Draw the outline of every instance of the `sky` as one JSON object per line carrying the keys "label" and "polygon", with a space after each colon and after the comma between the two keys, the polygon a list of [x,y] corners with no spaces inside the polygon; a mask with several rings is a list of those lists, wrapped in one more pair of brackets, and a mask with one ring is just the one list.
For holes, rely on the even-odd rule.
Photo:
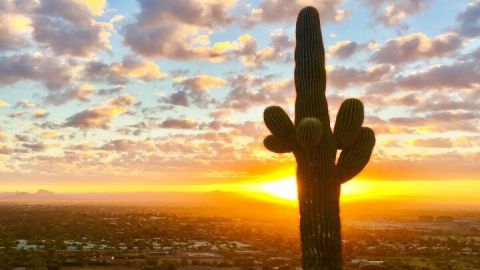
{"label": "sky", "polygon": [[451,186],[468,192],[480,187],[480,112],[480,1],[466,0],[217,0],[187,0],[165,1],[143,0],[0,0],[0,191],[27,190],[46,188],[58,191],[108,191],[201,190],[288,179],[294,175],[295,165],[292,155],[269,153],[262,145],[263,138],[269,134],[263,123],[263,109],[271,105],[283,106],[292,117],[294,100],[293,71],[294,27],[297,13],[303,6],[312,5],[319,9],[327,60],[327,95],[332,124],[342,100],[352,97],[362,99],[366,109],[364,124],[376,132],[377,142],[370,163],[354,181],[376,181],[383,185],[419,187],[426,193],[432,190],[429,182],[441,182],[445,195]]}

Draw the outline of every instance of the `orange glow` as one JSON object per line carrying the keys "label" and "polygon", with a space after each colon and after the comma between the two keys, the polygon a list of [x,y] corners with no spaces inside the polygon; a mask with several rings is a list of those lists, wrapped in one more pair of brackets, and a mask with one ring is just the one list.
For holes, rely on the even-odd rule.
{"label": "orange glow", "polygon": [[[296,202],[297,198],[297,188],[296,181],[295,177],[291,176],[286,178],[274,181],[262,183],[259,186],[260,190],[265,193],[270,195],[278,199]],[[342,186],[342,200],[346,201],[365,198],[372,196],[369,191],[369,185],[364,181],[352,181],[347,183]]]}
{"label": "orange glow", "polygon": [[287,178],[275,181],[263,183],[259,186],[261,186],[261,190],[266,193],[282,199],[290,200],[294,201],[297,200],[297,187],[295,178],[293,176]]}
{"label": "orange glow", "polygon": [[[209,192],[213,191],[236,192],[264,200],[291,205],[297,203],[297,192],[296,181],[293,176],[280,176],[269,180],[265,179],[258,182],[245,182],[193,185],[158,185],[146,183],[117,185],[85,184],[80,187],[74,184],[62,184],[38,185],[18,184],[14,185],[0,184],[0,191],[19,191],[34,192],[39,189],[45,189],[60,193],[80,193],[97,192],[101,193],[163,192]],[[417,202],[444,205],[474,204],[480,206],[480,198],[477,193],[480,188],[480,181],[457,180],[443,181],[378,181],[355,179],[342,185],[341,199],[343,202],[367,200],[400,199],[405,202]]]}

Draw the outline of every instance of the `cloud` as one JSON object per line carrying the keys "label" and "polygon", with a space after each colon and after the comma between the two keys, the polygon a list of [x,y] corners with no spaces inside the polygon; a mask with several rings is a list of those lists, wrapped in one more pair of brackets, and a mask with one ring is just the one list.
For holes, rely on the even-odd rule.
{"label": "cloud", "polygon": [[116,116],[121,115],[127,112],[129,106],[131,106],[134,102],[134,97],[127,94],[121,96],[107,100],[106,103],[99,106],[85,110],[73,115],[66,119],[65,127],[75,127],[83,129],[90,129],[94,128],[109,129],[113,121]]}
{"label": "cloud", "polygon": [[114,98],[112,98],[106,101],[106,103],[108,106],[117,107],[127,107],[133,105],[135,101],[135,98],[132,96],[128,94],[125,94]]}
{"label": "cloud", "polygon": [[24,146],[22,147],[29,149],[31,151],[36,152],[40,152],[44,151],[48,148],[45,144],[41,143],[25,143],[21,145]]}
{"label": "cloud", "polygon": [[388,41],[371,56],[371,61],[378,63],[401,64],[401,63],[410,62],[422,59],[427,59],[435,57],[449,56],[456,52],[462,45],[462,39],[457,33],[448,33],[439,35],[435,37],[431,38],[422,33],[415,33],[395,38]]}
{"label": "cloud", "polygon": [[20,14],[2,12],[0,8],[0,51],[13,50],[26,47],[29,45],[28,38],[27,34],[32,30],[30,26],[31,22],[29,18]]}
{"label": "cloud", "polygon": [[267,104],[274,104],[279,105],[286,104],[293,99],[294,90],[293,80],[289,79],[279,79],[273,76],[266,76],[258,77],[247,74],[240,74],[228,79],[229,86],[232,90],[228,94],[222,103],[218,105],[217,111],[213,114],[217,116],[223,115],[224,116],[234,111],[243,112],[256,106]]}
{"label": "cloud", "polygon": [[257,48],[257,42],[251,35],[244,35],[239,38],[241,47],[233,53],[238,56],[239,56],[243,64],[249,67],[254,67],[261,68],[265,62],[292,62],[293,60],[292,50],[295,43],[293,40],[280,29],[276,29],[270,33],[270,41],[269,46],[259,50]]}
{"label": "cloud", "polygon": [[408,142],[412,145],[418,147],[435,148],[460,148],[464,147],[469,148],[480,146],[480,136],[461,136],[453,138],[447,137],[437,137],[422,139],[415,139]]}
{"label": "cloud", "polygon": [[241,19],[243,25],[247,27],[251,27],[258,24],[265,23],[277,23],[285,20],[289,20],[293,21],[297,16],[299,11],[306,6],[315,6],[319,11],[322,21],[336,22],[341,21],[349,14],[344,10],[340,9],[339,7],[343,2],[343,0],[328,0],[324,1],[312,0],[262,0],[257,7],[252,8],[249,14],[244,15]]}
{"label": "cloud", "polygon": [[13,118],[17,118],[20,117],[26,113],[22,111],[16,111],[11,113],[7,116],[9,117],[13,119]]}
{"label": "cloud", "polygon": [[155,62],[132,56],[125,56],[121,62],[114,62],[109,64],[98,61],[91,61],[85,64],[82,71],[83,80],[94,81],[107,81],[113,84],[122,85],[126,84],[131,78],[143,81],[159,80],[166,77],[167,73],[161,71],[159,67]]}
{"label": "cloud", "polygon": [[35,110],[32,114],[33,118],[38,119],[46,118],[49,114],[48,112],[42,109],[39,109]]}
{"label": "cloud", "polygon": [[36,106],[37,105],[33,102],[25,99],[23,99],[19,101],[15,104],[14,108],[24,108],[22,109],[32,108]]}
{"label": "cloud", "polygon": [[435,148],[449,148],[453,146],[452,142],[450,138],[443,138],[440,137],[436,138],[422,139],[418,139],[411,141],[412,145],[420,147]]}
{"label": "cloud", "polygon": [[20,134],[15,134],[15,139],[18,141],[23,142],[27,142],[31,139],[26,135]]}
{"label": "cloud", "polygon": [[67,119],[66,124],[67,127],[75,127],[84,129],[97,128],[108,129],[113,121],[113,118],[118,115],[123,114],[126,110],[122,109],[108,107],[102,107],[96,108],[88,109],[74,115]]}
{"label": "cloud", "polygon": [[[106,3],[104,0],[94,1],[66,0],[59,1],[53,0],[46,0],[38,1],[28,0],[26,1],[8,1],[0,6],[0,48],[5,50],[22,48],[37,45],[50,50],[59,55],[70,55],[84,57],[91,56],[99,51],[107,50],[111,50],[109,38],[113,29],[112,23],[97,21],[95,18],[103,14]],[[38,44],[29,44],[30,37]]]}
{"label": "cloud", "polygon": [[477,37],[480,33],[480,1],[473,1],[468,4],[466,9],[457,15],[456,22],[457,24],[454,29],[464,36],[471,38]]}
{"label": "cloud", "polygon": [[158,57],[176,60],[183,60],[198,59],[216,63],[227,60],[244,52],[254,45],[257,46],[254,40],[250,35],[245,34],[232,41],[221,41],[211,44],[209,36],[210,30],[202,32],[195,27],[176,25],[164,30],[167,31],[159,33],[160,30],[156,28],[152,31],[144,32],[139,31],[134,25],[130,32],[129,26],[127,26],[124,32],[126,45],[138,54],[150,57]]}
{"label": "cloud", "polygon": [[97,93],[100,96],[105,96],[110,95],[117,94],[123,90],[124,88],[124,86],[122,85],[118,85],[110,88],[103,88],[98,90]]}
{"label": "cloud", "polygon": [[188,94],[186,91],[180,90],[168,96],[160,98],[160,101],[169,104],[179,106],[183,106],[185,107],[189,105],[189,99]]}
{"label": "cloud", "polygon": [[164,121],[159,125],[161,128],[178,129],[194,129],[198,128],[198,123],[194,122],[196,121],[185,119],[168,119]]}
{"label": "cloud", "polygon": [[113,27],[111,23],[95,21],[94,17],[102,15],[106,1],[88,1],[68,0],[62,1],[44,0],[39,2],[38,6],[29,14],[32,20],[33,34],[33,38],[39,43],[50,48],[57,54],[65,54],[84,57],[90,56],[99,51],[106,50],[111,50],[109,39]]}
{"label": "cloud", "polygon": [[227,83],[224,79],[208,75],[203,74],[188,78],[179,78],[176,84],[178,84],[182,89],[187,90],[191,90],[195,92],[204,92],[211,89],[218,88],[223,86]]}
{"label": "cloud", "polygon": [[0,108],[6,107],[10,106],[9,103],[8,103],[4,101],[0,100]]}
{"label": "cloud", "polygon": [[[424,116],[416,116],[394,117],[389,119],[386,123],[387,124],[387,133],[403,133],[426,132],[438,132],[457,131],[478,132],[479,128],[478,125],[479,115],[471,112],[459,112],[444,111],[440,112],[433,112],[425,113]],[[379,125],[379,130],[386,130],[386,129],[381,127],[382,124]]]}
{"label": "cloud", "polygon": [[246,66],[259,66],[266,61],[275,61],[288,58],[285,49],[293,47],[293,41],[279,30],[272,32],[270,46],[257,51],[257,44],[254,38],[248,34],[241,35],[235,40],[219,41],[212,44],[209,38],[217,28],[231,24],[233,19],[227,12],[235,5],[236,1],[226,1],[214,2],[203,0],[199,1],[183,0],[176,2],[170,2],[140,1],[141,11],[136,17],[136,21],[125,26],[122,32],[124,36],[124,43],[138,54],[150,57],[157,57],[176,60],[182,60],[199,59],[212,62],[220,62],[239,57]]}
{"label": "cloud", "polygon": [[185,24],[203,26],[211,28],[217,25],[225,25],[231,22],[232,18],[227,13],[227,9],[232,8],[236,1],[232,0],[211,1],[205,0],[196,1],[192,0],[166,1],[144,0],[139,0],[141,13],[137,16],[141,25],[153,25],[157,26],[169,21],[174,21]]}
{"label": "cloud", "polygon": [[351,56],[357,51],[360,49],[359,44],[353,41],[346,40],[337,43],[333,45],[328,48],[328,53],[333,56],[341,59],[345,59]]}
{"label": "cloud", "polygon": [[76,86],[70,89],[62,91],[50,91],[48,96],[44,99],[49,103],[57,105],[63,104],[69,101],[74,100],[78,100],[82,102],[86,102],[90,101],[90,97],[95,93],[95,88],[93,85],[85,84],[84,85]]}
{"label": "cloud", "polygon": [[84,23],[88,21],[93,17],[99,16],[103,14],[106,2],[105,0],[82,1],[80,0],[65,0],[61,1],[53,0],[43,0],[38,2],[34,1],[36,4],[34,12],[38,14],[59,17],[75,23],[80,24]]}
{"label": "cloud", "polygon": [[97,22],[92,20],[87,25],[76,25],[69,21],[58,18],[54,18],[47,16],[36,16],[33,21],[34,25],[33,37],[37,42],[50,48],[57,54],[60,55],[65,54],[83,57],[92,56],[95,52],[105,50],[111,50],[109,39],[111,34],[112,26],[110,23]]}
{"label": "cloud", "polygon": [[147,56],[154,57],[162,57],[171,59],[184,60],[193,58],[197,58],[220,62],[223,59],[221,55],[226,51],[230,49],[234,44],[230,42],[219,42],[210,47],[208,46],[210,42],[207,34],[214,29],[231,23],[232,19],[228,12],[237,2],[233,0],[219,1],[214,2],[206,0],[155,1],[149,0],[140,0],[140,12],[136,17],[136,21],[125,26],[123,30],[124,39],[124,43],[137,53]]}
{"label": "cloud", "polygon": [[137,145],[138,144],[133,141],[125,139],[118,139],[109,142],[100,147],[100,149],[109,151],[124,152],[128,152],[137,149]]}
{"label": "cloud", "polygon": [[339,89],[343,89],[351,86],[352,85],[364,85],[380,81],[390,74],[394,69],[393,65],[383,64],[379,64],[369,68],[366,70],[362,70],[354,68],[339,67],[328,70],[328,79],[327,83],[332,86]]}
{"label": "cloud", "polygon": [[9,146],[2,144],[0,144],[0,155],[9,155],[13,153],[14,151],[14,149]]}
{"label": "cloud", "polygon": [[455,62],[451,64],[435,65],[430,67],[425,70],[414,73],[410,75],[400,76],[396,79],[395,86],[410,89],[423,89],[428,88],[432,89],[459,88],[471,88],[480,82],[480,65],[475,61],[468,62]]}
{"label": "cloud", "polygon": [[40,138],[48,140],[49,139],[55,139],[59,137],[59,134],[55,131],[48,131],[46,132],[42,132],[39,136]]}
{"label": "cloud", "polygon": [[118,62],[111,64],[110,69],[110,76],[112,81],[117,81],[116,77],[117,78],[136,78],[144,81],[148,81],[152,80],[166,78],[167,74],[161,71],[156,63],[147,60],[143,60],[133,57],[125,57],[122,62]]}
{"label": "cloud", "polygon": [[76,2],[84,5],[89,9],[90,13],[94,16],[101,16],[104,12],[104,11],[106,4],[106,0],[93,0],[87,1],[79,0],[75,0]]}
{"label": "cloud", "polygon": [[68,85],[72,80],[73,76],[72,64],[61,59],[52,57],[48,57],[38,53],[33,54],[5,55],[0,56],[0,85],[11,84],[19,81],[28,80],[41,82],[43,84],[48,88],[55,89]]}
{"label": "cloud", "polygon": [[414,107],[412,109],[413,112],[422,112],[445,111],[475,111],[480,105],[479,99],[475,94],[476,91],[472,89],[460,90],[462,89],[458,89],[453,93],[448,93],[436,91],[434,89],[433,93],[426,92],[422,95],[423,99]]}
{"label": "cloud", "polygon": [[89,98],[93,93],[95,91],[95,87],[92,85],[84,84],[86,85],[82,85],[74,89],[72,98],[77,99],[84,102],[89,101]]}
{"label": "cloud", "polygon": [[393,2],[386,0],[363,0],[367,7],[371,9],[375,16],[375,20],[381,23],[385,26],[390,27],[399,26],[406,29],[406,25],[404,23],[405,19],[409,16],[417,14],[424,10],[431,4],[432,0],[398,0]]}
{"label": "cloud", "polygon": [[0,129],[0,141],[4,142],[9,140],[10,136],[8,135]]}
{"label": "cloud", "polygon": [[176,77],[174,80],[174,86],[179,90],[167,96],[161,96],[159,100],[167,104],[181,106],[187,106],[192,103],[200,107],[204,107],[210,104],[214,103],[214,101],[208,93],[209,90],[218,88],[222,87],[226,85],[226,81],[224,79],[204,74],[194,76],[190,77]]}

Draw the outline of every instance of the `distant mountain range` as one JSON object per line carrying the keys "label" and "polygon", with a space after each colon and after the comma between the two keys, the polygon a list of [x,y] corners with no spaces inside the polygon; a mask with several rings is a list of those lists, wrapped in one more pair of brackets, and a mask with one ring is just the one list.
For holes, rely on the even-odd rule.
{"label": "distant mountain range", "polygon": [[110,202],[115,203],[143,203],[147,204],[152,203],[160,203],[166,205],[204,206],[215,205],[229,206],[242,205],[271,204],[271,203],[239,193],[218,191],[206,192],[158,192],[118,193],[57,193],[42,189],[32,193],[26,192],[6,192],[0,193],[0,202],[7,203],[69,203],[73,202],[86,203],[106,203]]}
{"label": "distant mountain range", "polygon": [[0,202],[42,202],[63,201],[68,200],[68,198],[63,195],[52,192],[44,189],[41,189],[34,193],[22,192],[6,192],[0,193]]}

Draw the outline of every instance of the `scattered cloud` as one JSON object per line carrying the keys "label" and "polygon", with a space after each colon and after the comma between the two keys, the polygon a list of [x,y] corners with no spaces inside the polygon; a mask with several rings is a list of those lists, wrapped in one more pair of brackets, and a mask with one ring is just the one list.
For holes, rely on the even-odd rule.
{"label": "scattered cloud", "polygon": [[372,11],[376,17],[376,21],[382,24],[387,27],[395,27],[408,28],[404,22],[407,17],[417,14],[429,7],[433,0],[398,0],[393,2],[386,0],[362,0]]}
{"label": "scattered cloud", "polygon": [[176,129],[195,129],[199,126],[198,125],[195,121],[186,119],[168,119],[164,121],[159,125],[161,128]]}
{"label": "scattered cloud", "polygon": [[14,108],[24,108],[22,109],[32,108],[36,106],[37,105],[33,102],[29,100],[23,99],[19,101],[15,104]]}
{"label": "scattered cloud", "polygon": [[48,112],[42,109],[39,109],[35,110],[32,114],[32,115],[35,119],[39,119],[46,118],[49,114]]}
{"label": "scattered cloud", "polygon": [[324,21],[339,22],[345,19],[348,14],[348,12],[340,8],[340,6],[343,2],[343,0],[328,0],[324,1],[312,0],[262,0],[257,7],[253,7],[248,14],[244,15],[241,20],[244,26],[248,27],[252,27],[258,24],[265,23],[277,23],[286,20],[293,21],[297,16],[299,10],[306,6],[315,6],[319,11],[321,17]]}
{"label": "scattered cloud", "polygon": [[382,80],[391,73],[394,69],[393,65],[385,64],[379,64],[364,70],[353,68],[338,67],[328,70],[328,79],[327,83],[332,86],[336,88],[341,89],[346,88],[352,85],[365,85],[371,83],[377,82]]}
{"label": "scattered cloud", "polygon": [[259,105],[265,105],[272,104],[281,105],[293,100],[294,88],[292,79],[279,79],[273,76],[266,76],[258,77],[248,74],[240,74],[229,79],[229,86],[232,90],[228,94],[224,100],[219,106],[214,114],[218,116],[222,115],[224,116],[232,112],[244,112]]}
{"label": "scattered cloud", "polygon": [[20,14],[10,13],[5,13],[0,11],[0,51],[14,50],[20,48],[29,47],[28,34],[31,30],[31,20],[27,17]]}
{"label": "scattered cloud", "polygon": [[126,57],[122,62],[118,62],[114,63],[110,66],[110,75],[113,81],[122,80],[117,78],[124,78],[122,77],[131,78],[136,78],[144,81],[148,81],[152,80],[166,78],[167,74],[161,71],[157,64],[154,62],[146,60],[141,60],[136,58],[130,57]]}
{"label": "scattered cloud", "polygon": [[457,33],[449,33],[443,34],[430,38],[426,35],[422,33],[415,33],[404,36],[401,36],[387,41],[385,44],[372,54],[371,60],[377,63],[399,64],[411,62],[422,59],[427,59],[435,57],[449,56],[455,53],[462,45],[462,39]]}
{"label": "scattered cloud", "polygon": [[328,48],[328,53],[331,55],[340,59],[345,59],[351,56],[360,49],[360,45],[353,41],[346,40],[337,43],[333,45]]}
{"label": "scattered cloud", "polygon": [[471,1],[467,6],[465,10],[458,14],[456,19],[457,25],[453,28],[457,31],[462,35],[471,38],[478,37],[480,34],[480,1]]}
{"label": "scattered cloud", "polygon": [[165,78],[168,74],[161,71],[159,66],[155,62],[137,57],[131,56],[125,56],[122,61],[108,64],[98,61],[92,61],[85,64],[82,71],[83,79],[90,81],[106,81],[118,85],[123,85],[129,82],[129,79],[137,79],[143,81],[159,80]]}
{"label": "scattered cloud", "polygon": [[180,60],[195,58],[217,61],[222,61],[222,54],[231,49],[235,44],[231,42],[219,42],[210,47],[209,32],[215,28],[228,25],[232,22],[232,17],[228,14],[228,10],[236,4],[235,0],[214,2],[205,0],[196,1],[192,0],[170,1],[161,1],[139,0],[140,8],[140,12],[133,23],[126,25],[123,30],[124,39],[124,43],[134,51],[139,54],[152,57],[161,57]]}
{"label": "scattered cloud", "polygon": [[12,84],[21,81],[36,81],[41,83],[46,87],[50,89],[57,89],[67,85],[70,83],[74,75],[73,74],[72,64],[62,59],[51,57],[37,53],[32,54],[6,55],[0,55],[0,85]]}
{"label": "scattered cloud", "polygon": [[82,111],[73,115],[66,120],[65,127],[76,127],[82,129],[89,129],[94,128],[109,129],[115,117],[123,114],[128,111],[128,107],[132,105],[134,101],[134,97],[129,95],[130,94],[126,94],[121,96],[107,100],[106,103],[99,106]]}
{"label": "scattered cloud", "polygon": [[6,102],[2,100],[0,100],[0,108],[6,107],[10,106],[9,103]]}
{"label": "scattered cloud", "polygon": [[471,61],[467,62],[455,62],[451,64],[434,65],[422,71],[412,74],[398,77],[396,84],[400,87],[411,89],[416,89],[435,88],[439,89],[452,88],[471,88],[480,82],[479,80],[480,76],[480,66],[478,62]]}
{"label": "scattered cloud", "polygon": [[[185,0],[171,1],[139,0],[124,4],[132,9],[117,9],[114,2],[71,0],[0,1],[0,102],[2,127],[0,131],[0,175],[19,175],[30,172],[65,179],[83,176],[87,171],[92,178],[110,171],[110,178],[131,176],[149,179],[169,179],[193,183],[187,172],[195,171],[198,183],[258,179],[275,170],[293,166],[292,156],[274,156],[263,149],[262,140],[268,132],[261,120],[261,111],[268,105],[281,105],[292,116],[295,91],[293,75],[294,49],[294,21],[300,8],[311,4],[319,8],[326,40],[328,61],[340,61],[341,65],[327,65],[327,96],[333,120],[341,101],[348,97],[361,98],[366,108],[365,125],[373,127],[380,142],[363,177],[377,179],[381,175],[391,179],[445,179],[458,175],[467,179],[477,178],[479,151],[480,62],[478,0],[466,5],[452,1],[452,10],[461,10],[458,15],[436,8],[440,3],[430,0],[412,1],[362,0],[372,12],[371,16],[350,16],[353,1],[331,0],[278,0],[240,1]],[[358,37],[350,32],[365,27],[374,27]],[[441,18],[433,29],[427,23],[431,17]],[[415,15],[423,16],[414,25],[410,23]],[[331,28],[331,23],[345,24]]]}
{"label": "scattered cloud", "polygon": [[209,90],[220,88],[226,85],[226,81],[221,78],[204,74],[194,76],[190,77],[176,77],[174,80],[174,87],[178,89],[177,91],[169,95],[160,97],[160,101],[167,104],[181,106],[188,106],[189,104],[193,104],[200,107],[204,107],[210,104],[214,103],[214,101],[209,94],[208,95]]}
{"label": "scattered cloud", "polygon": [[63,104],[69,101],[76,100],[83,102],[87,102],[90,101],[90,97],[95,93],[95,88],[93,85],[85,84],[84,85],[76,86],[70,89],[67,89],[63,91],[50,91],[48,96],[45,98],[47,103],[51,103],[57,105]]}

